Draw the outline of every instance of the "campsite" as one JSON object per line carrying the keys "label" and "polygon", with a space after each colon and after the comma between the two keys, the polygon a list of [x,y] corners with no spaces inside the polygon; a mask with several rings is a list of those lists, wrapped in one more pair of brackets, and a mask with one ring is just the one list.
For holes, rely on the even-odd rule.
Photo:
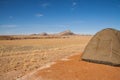
{"label": "campsite", "polygon": [[0,0],[0,80],[120,80],[120,0]]}

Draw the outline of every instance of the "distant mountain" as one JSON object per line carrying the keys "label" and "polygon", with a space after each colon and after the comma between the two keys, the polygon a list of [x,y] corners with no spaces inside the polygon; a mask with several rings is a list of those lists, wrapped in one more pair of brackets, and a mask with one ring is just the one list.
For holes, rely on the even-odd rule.
{"label": "distant mountain", "polygon": [[58,35],[64,36],[67,35],[74,35],[76,34],[69,30],[65,30],[67,31],[60,32]]}
{"label": "distant mountain", "polygon": [[45,32],[42,33],[36,34],[30,34],[33,36],[45,36],[50,35]]}
{"label": "distant mountain", "polygon": [[43,36],[45,36],[50,35],[45,32],[42,33],[41,33],[37,35]]}
{"label": "distant mountain", "polygon": [[37,34],[30,34],[33,36],[63,36],[72,35],[76,35],[76,34],[69,30],[64,30],[66,31],[61,31],[63,32],[53,34],[49,34],[45,32]]}

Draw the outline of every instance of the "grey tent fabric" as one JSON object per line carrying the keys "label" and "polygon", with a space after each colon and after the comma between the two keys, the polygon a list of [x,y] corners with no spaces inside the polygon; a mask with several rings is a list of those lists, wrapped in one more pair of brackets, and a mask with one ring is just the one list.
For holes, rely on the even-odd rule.
{"label": "grey tent fabric", "polygon": [[120,31],[114,29],[108,28],[106,29],[105,29],[97,33],[90,41],[86,47],[82,55],[82,60],[93,62],[100,63],[102,63],[116,66],[120,66]]}

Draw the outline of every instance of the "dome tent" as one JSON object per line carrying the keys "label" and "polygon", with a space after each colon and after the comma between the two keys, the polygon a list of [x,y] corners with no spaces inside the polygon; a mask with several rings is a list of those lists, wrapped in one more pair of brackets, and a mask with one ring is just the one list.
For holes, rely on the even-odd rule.
{"label": "dome tent", "polygon": [[116,66],[120,66],[120,31],[114,29],[108,28],[106,29],[105,29],[97,33],[90,41],[86,47],[82,55],[82,60],[93,62],[107,64]]}

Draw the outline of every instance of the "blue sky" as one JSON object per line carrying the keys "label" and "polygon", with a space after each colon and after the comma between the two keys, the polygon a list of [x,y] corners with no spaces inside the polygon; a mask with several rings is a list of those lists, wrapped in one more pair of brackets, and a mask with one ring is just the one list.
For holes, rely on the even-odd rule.
{"label": "blue sky", "polygon": [[70,30],[76,33],[87,34],[93,34],[102,29],[107,28],[111,28],[120,29],[120,0],[0,0],[0,34],[28,34],[46,32],[51,33],[55,33],[66,30]]}

